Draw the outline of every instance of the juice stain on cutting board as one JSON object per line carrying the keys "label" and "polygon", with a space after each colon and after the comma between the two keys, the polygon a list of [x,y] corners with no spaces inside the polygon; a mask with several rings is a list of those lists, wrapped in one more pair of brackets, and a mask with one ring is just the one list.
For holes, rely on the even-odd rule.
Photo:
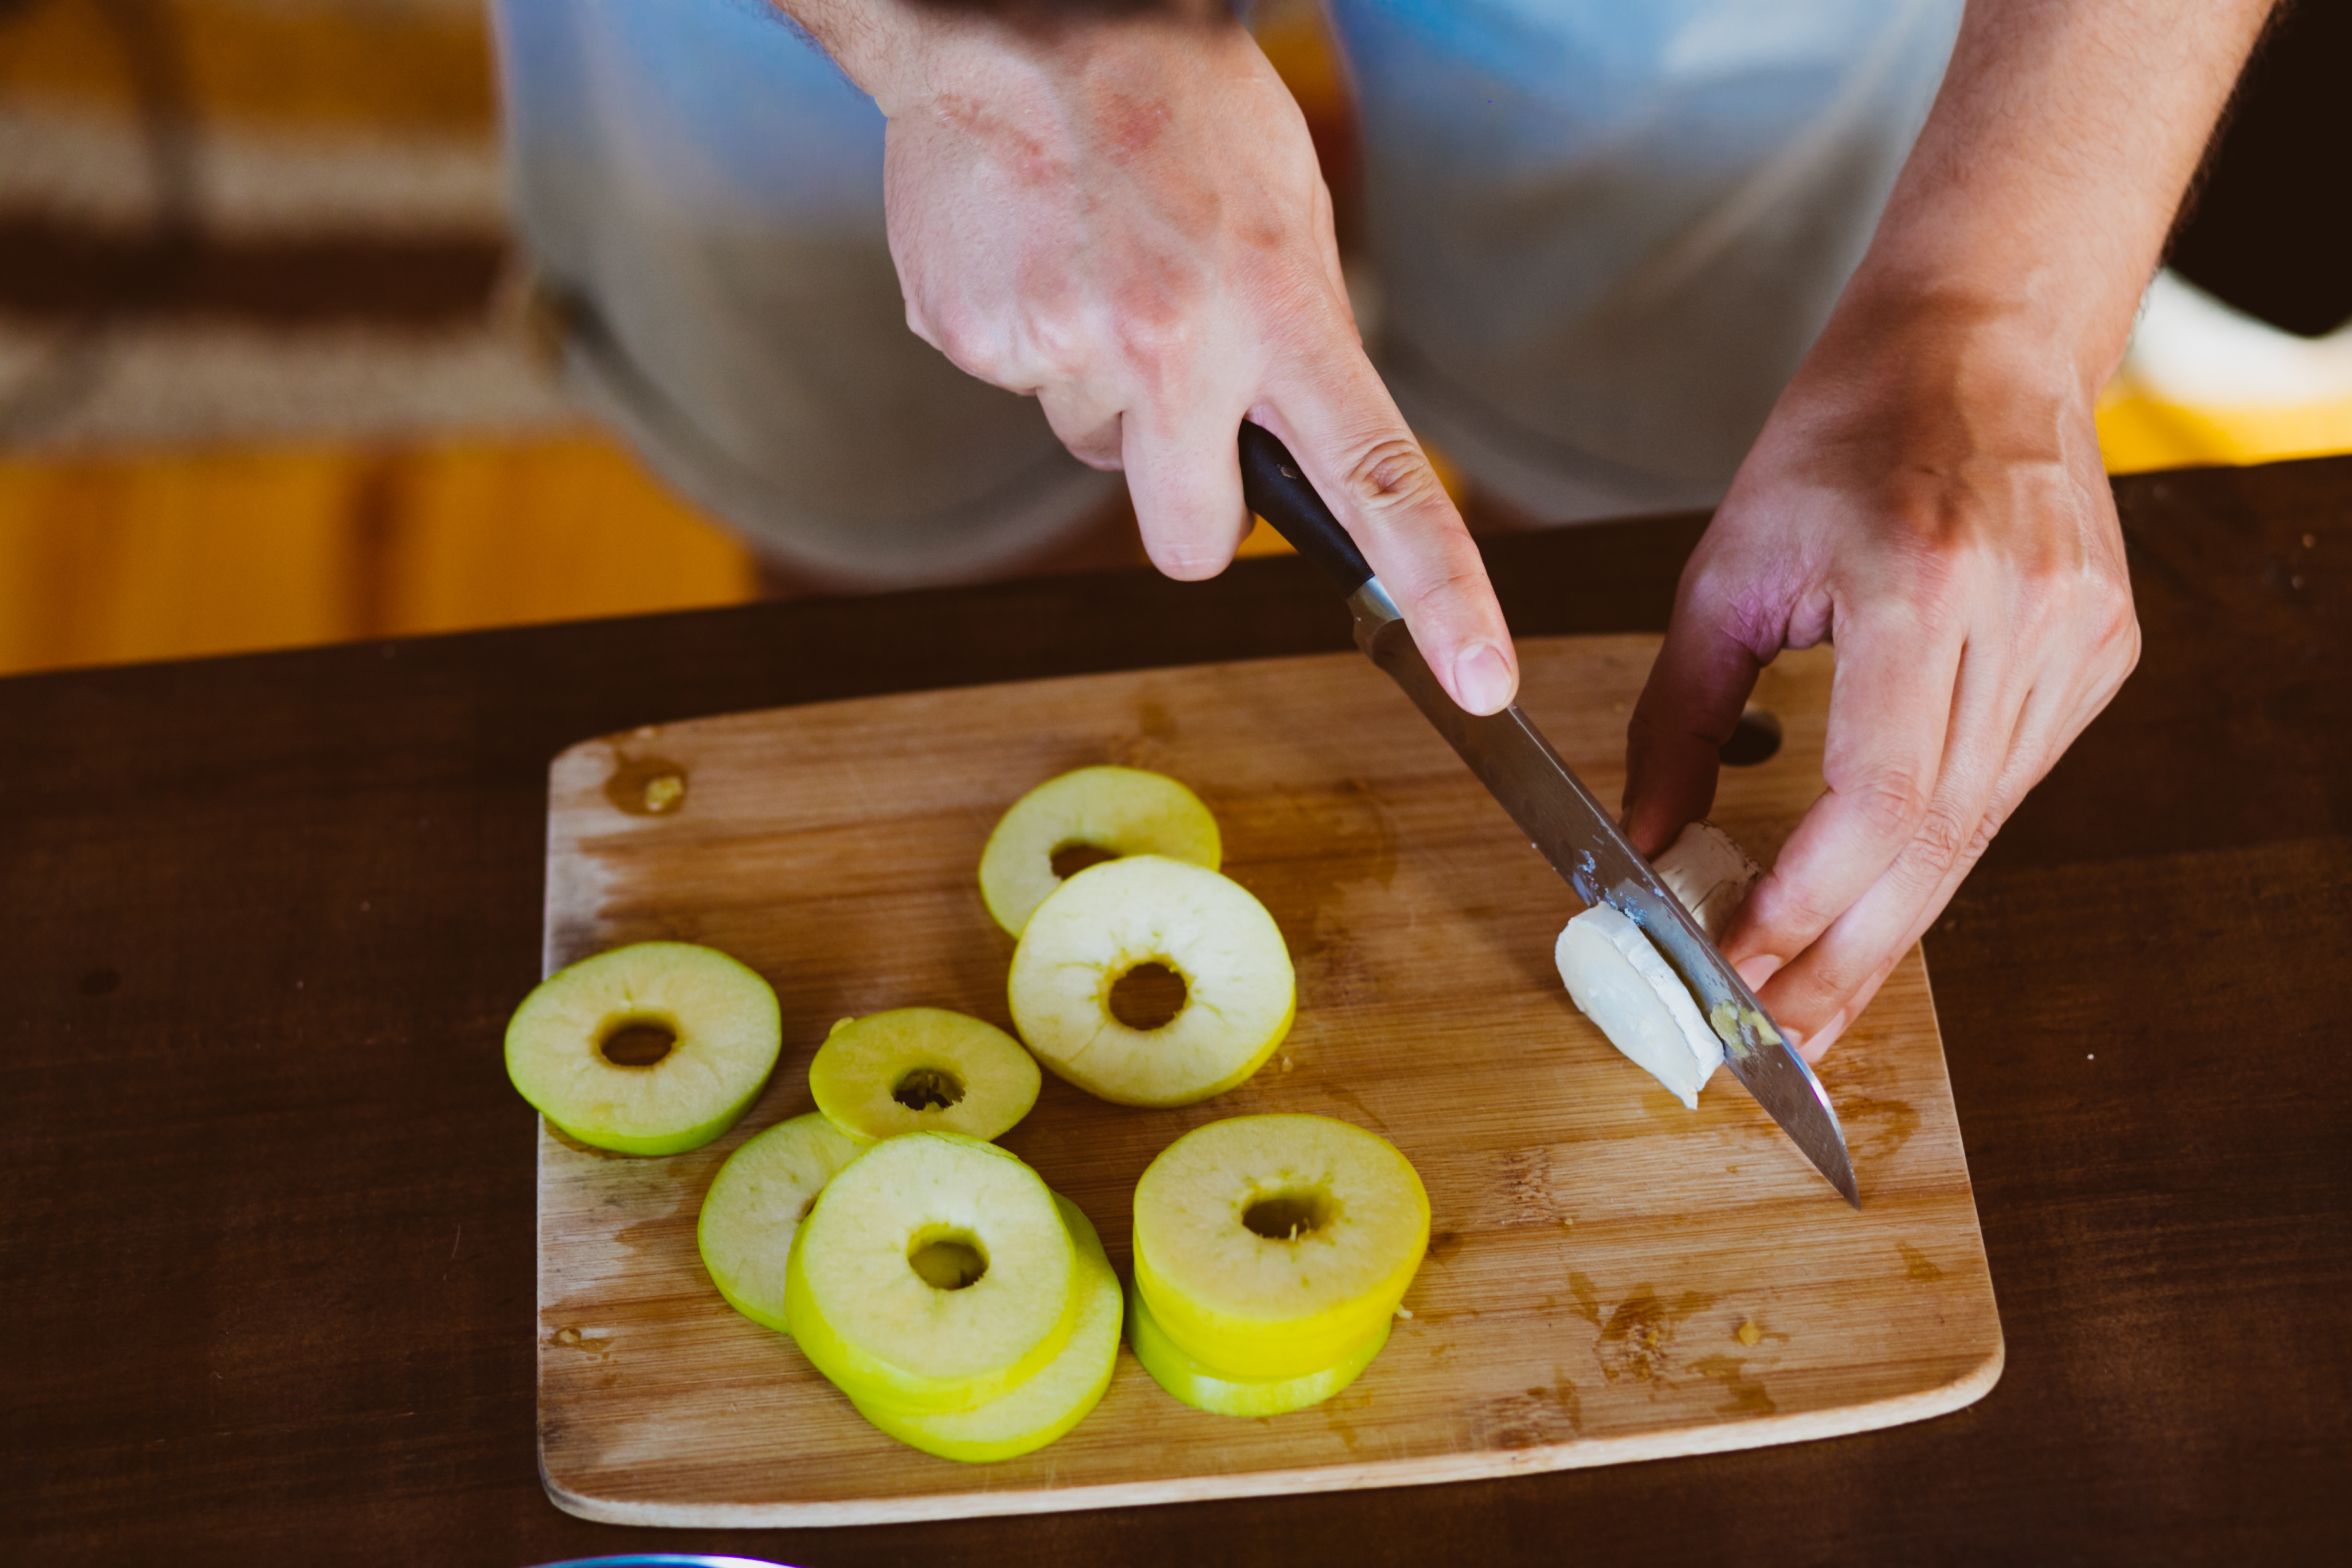
{"label": "juice stain on cutting board", "polygon": [[1580,1387],[1558,1364],[1553,1365],[1550,1384],[1528,1385],[1523,1392],[1486,1402],[1474,1415],[1473,1423],[1481,1443],[1496,1447],[1514,1450],[1563,1444],[1583,1436],[1584,1417]]}
{"label": "juice stain on cutting board", "polygon": [[[1631,1381],[1644,1384],[1654,1400],[1659,1391],[1687,1387],[1691,1374],[1721,1386],[1727,1397],[1717,1412],[1727,1415],[1771,1415],[1778,1409],[1763,1384],[1745,1370],[1753,1357],[1721,1352],[1695,1355],[1685,1342],[1692,1334],[1692,1320],[1716,1304],[1715,1295],[1698,1290],[1682,1291],[1668,1302],[1650,1284],[1638,1285],[1613,1308],[1605,1311],[1590,1277],[1573,1270],[1569,1277],[1579,1314],[1599,1330],[1593,1353],[1606,1381]],[[1768,1337],[1785,1340],[1786,1336],[1770,1332],[1751,1318],[1744,1318],[1729,1333],[1736,1343],[1751,1349]]]}

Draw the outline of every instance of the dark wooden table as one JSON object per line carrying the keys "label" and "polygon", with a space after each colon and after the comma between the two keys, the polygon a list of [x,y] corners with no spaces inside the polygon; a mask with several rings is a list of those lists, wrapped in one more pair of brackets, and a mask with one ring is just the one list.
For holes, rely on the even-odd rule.
{"label": "dark wooden table", "polygon": [[[621,1531],[569,1519],[546,1501],[534,1471],[532,1120],[501,1072],[503,1020],[538,975],[544,765],[568,742],[648,721],[827,698],[1344,647],[1342,615],[1296,561],[1249,563],[1208,585],[1176,586],[1140,572],[860,601],[813,603],[0,681],[0,879],[7,1052],[0,1115],[0,1562],[36,1563],[518,1564],[635,1548],[730,1550],[794,1563],[1234,1563],[1643,1561],[2343,1561],[2352,1521],[2352,1088],[2341,1065],[2352,1012],[2352,459],[2135,479],[2119,484],[2147,647],[2138,675],[2012,823],[1927,942],[2009,1350],[2005,1378],[1978,1406],[1933,1422],[1816,1444],[1508,1481],[790,1536]],[[1524,633],[1656,629],[1698,524],[1690,520],[1501,538],[1487,551],[1514,625]]]}

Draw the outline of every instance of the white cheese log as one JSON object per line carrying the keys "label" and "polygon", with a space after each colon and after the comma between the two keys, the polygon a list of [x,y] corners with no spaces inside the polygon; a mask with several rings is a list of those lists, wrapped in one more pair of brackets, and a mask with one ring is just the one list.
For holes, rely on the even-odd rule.
{"label": "white cheese log", "polygon": [[1763,874],[1760,867],[1727,834],[1711,823],[1697,820],[1686,826],[1672,845],[1654,863],[1654,869],[1688,910],[1710,941],[1718,939],[1730,915],[1738,909],[1750,888]]}
{"label": "white cheese log", "polygon": [[[1699,1012],[1690,993],[1635,922],[1612,907],[1597,904],[1570,920],[1556,942],[1555,961],[1574,1002],[1623,1055],[1650,1073],[1689,1109],[1696,1109],[1698,1092],[1723,1060],[1723,1045]],[[1693,823],[1654,864],[1663,882],[1683,901],[1711,939],[1762,872],[1730,838],[1710,824]]]}

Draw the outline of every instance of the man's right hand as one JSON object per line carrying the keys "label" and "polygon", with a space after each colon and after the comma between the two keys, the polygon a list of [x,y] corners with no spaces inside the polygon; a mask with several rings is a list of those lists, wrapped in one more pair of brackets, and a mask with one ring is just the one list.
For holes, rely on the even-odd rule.
{"label": "man's right hand", "polygon": [[1222,0],[1113,17],[1082,16],[1044,25],[894,0],[783,0],[889,117],[886,181],[889,236],[913,330],[975,377],[1038,398],[1055,431],[1082,461],[1126,472],[1144,544],[1160,570],[1181,580],[1213,576],[1228,563],[1249,526],[1235,449],[1240,422],[1254,419],[1285,441],[1397,601],[1432,668],[1465,709],[1490,713],[1512,700],[1518,674],[1508,635],[1474,543],[1361,347],[1339,268],[1329,200],[1303,118],[1285,86]]}

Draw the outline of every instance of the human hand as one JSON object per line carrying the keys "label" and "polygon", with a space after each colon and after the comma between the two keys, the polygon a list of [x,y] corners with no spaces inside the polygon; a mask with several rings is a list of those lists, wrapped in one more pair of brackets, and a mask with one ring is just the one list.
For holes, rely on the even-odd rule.
{"label": "human hand", "polygon": [[821,38],[889,115],[886,178],[890,239],[913,330],[981,380],[1038,397],[1056,434],[1085,462],[1126,472],[1143,542],[1155,565],[1180,580],[1212,576],[1226,566],[1248,528],[1235,444],[1242,420],[1255,420],[1282,438],[1398,602],[1431,668],[1465,709],[1493,712],[1515,694],[1517,660],[1475,544],[1360,346],[1340,272],[1328,195],[1302,116],[1279,79],[1221,0],[1189,9],[1021,28],[983,16],[874,4]]}
{"label": "human hand", "polygon": [[2117,690],[2139,654],[2123,545],[2092,422],[2090,390],[2052,367],[2047,346],[1978,313],[1910,299],[1885,309],[1843,309],[1782,396],[1683,575],[1666,642],[1630,723],[1625,824],[1638,848],[1654,854],[1713,801],[1720,744],[1731,735],[1760,668],[1780,650],[1834,639],[1837,656],[1820,795],[1722,937],[1721,948],[1810,1060],[1818,1060],[1935,919],[2009,814]]}

